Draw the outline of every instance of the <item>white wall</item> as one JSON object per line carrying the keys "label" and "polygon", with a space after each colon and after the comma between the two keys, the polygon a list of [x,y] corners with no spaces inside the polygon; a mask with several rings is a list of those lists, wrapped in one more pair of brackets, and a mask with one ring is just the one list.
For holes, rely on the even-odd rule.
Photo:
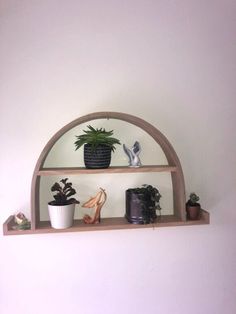
{"label": "white wall", "polygon": [[76,118],[90,112],[108,110],[130,113],[141,117],[153,124],[167,136],[180,158],[185,176],[187,193],[194,191],[200,195],[202,206],[211,213],[211,224],[206,226],[163,228],[159,230],[135,230],[0,237],[0,314],[78,313],[83,314],[145,314],[234,314],[236,310],[236,238],[235,189],[236,178],[235,117],[235,61],[236,49],[235,44],[236,12],[235,1],[226,0],[182,1],[164,1],[138,0],[134,1],[96,0],[78,1],[34,0],[30,1],[2,0],[0,4],[0,134],[1,138],[0,171],[1,224],[11,214],[20,210],[29,213],[31,177],[38,156],[49,138],[64,125]]}

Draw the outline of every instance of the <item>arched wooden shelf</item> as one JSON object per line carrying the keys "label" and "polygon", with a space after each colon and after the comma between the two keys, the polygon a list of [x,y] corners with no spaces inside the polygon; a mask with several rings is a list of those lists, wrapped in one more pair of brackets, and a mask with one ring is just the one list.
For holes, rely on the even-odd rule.
{"label": "arched wooden shelf", "polygon": [[[209,223],[209,214],[204,210],[202,210],[201,219],[194,221],[186,221],[185,202],[186,202],[185,193],[185,188],[183,172],[178,156],[170,143],[162,133],[151,124],[140,118],[129,114],[116,112],[96,112],[81,117],[68,124],[58,131],[49,141],[44,148],[37,161],[33,175],[31,187],[31,230],[19,231],[13,230],[13,216],[9,217],[4,226],[4,234],[44,233],[51,232],[68,232],[79,231],[102,230],[125,229],[146,228],[164,226],[172,226],[185,225],[204,224]],[[171,173],[173,196],[173,203],[174,211],[173,215],[162,216],[156,223],[147,225],[139,225],[129,224],[123,217],[113,218],[104,218],[100,224],[96,225],[86,225],[80,220],[74,221],[73,227],[63,230],[55,230],[50,227],[50,222],[40,221],[39,197],[40,181],[42,176],[71,174],[69,175],[102,173],[136,173],[140,172],[167,172]],[[162,149],[166,157],[168,165],[149,165],[138,168],[133,168],[121,166],[114,167],[110,167],[106,169],[88,169],[80,167],[64,167],[44,168],[44,163],[49,153],[56,142],[67,132],[73,128],[83,123],[98,119],[116,119],[121,120],[136,126],[142,129],[151,136]]]}

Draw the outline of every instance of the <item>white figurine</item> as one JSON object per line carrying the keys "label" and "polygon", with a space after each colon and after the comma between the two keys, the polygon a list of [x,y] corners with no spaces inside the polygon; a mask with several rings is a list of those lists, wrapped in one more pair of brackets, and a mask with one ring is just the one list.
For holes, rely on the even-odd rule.
{"label": "white figurine", "polygon": [[123,144],[123,148],[125,152],[129,158],[129,166],[132,167],[138,167],[142,166],[139,156],[139,155],[141,151],[141,147],[138,141],[135,141],[135,142],[132,148],[131,149],[127,148],[125,144]]}

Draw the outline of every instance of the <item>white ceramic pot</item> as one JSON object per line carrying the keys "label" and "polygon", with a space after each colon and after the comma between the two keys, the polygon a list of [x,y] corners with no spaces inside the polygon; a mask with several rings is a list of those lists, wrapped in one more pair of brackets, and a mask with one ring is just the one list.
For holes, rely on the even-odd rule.
{"label": "white ceramic pot", "polygon": [[58,206],[56,205],[49,205],[48,203],[48,207],[49,215],[50,219],[52,228],[59,229],[63,229],[71,227],[73,224],[74,214],[75,208],[75,204],[63,205]]}

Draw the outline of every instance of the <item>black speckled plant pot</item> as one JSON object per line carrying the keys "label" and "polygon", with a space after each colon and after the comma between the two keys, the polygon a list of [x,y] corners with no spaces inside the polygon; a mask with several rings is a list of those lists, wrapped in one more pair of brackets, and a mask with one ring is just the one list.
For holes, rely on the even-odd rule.
{"label": "black speckled plant pot", "polygon": [[151,206],[155,207],[155,202],[153,202],[149,199],[147,199],[147,195],[145,195],[141,193],[137,193],[133,191],[135,189],[130,189],[126,190],[126,212],[125,217],[128,221],[129,223],[136,224],[148,224],[154,221],[157,217],[155,209],[147,209]]}
{"label": "black speckled plant pot", "polygon": [[90,144],[85,144],[84,147],[84,159],[85,167],[91,169],[99,169],[108,168],[110,164],[111,160],[111,148],[108,146],[104,145],[100,145],[93,151]]}

